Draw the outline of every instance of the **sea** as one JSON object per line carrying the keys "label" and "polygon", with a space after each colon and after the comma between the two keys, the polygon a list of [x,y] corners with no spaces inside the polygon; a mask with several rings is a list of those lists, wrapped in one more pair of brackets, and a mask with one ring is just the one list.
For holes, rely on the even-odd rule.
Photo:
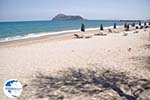
{"label": "sea", "polygon": [[[121,26],[125,24],[126,22],[121,22],[118,20],[66,20],[64,21],[26,21],[8,22],[0,22],[0,43],[11,41],[25,39],[34,38],[48,35],[61,34],[67,33],[78,32],[80,31],[81,26],[82,22],[85,26],[85,30],[92,30],[99,29],[100,25],[102,24],[105,30],[105,28],[113,27],[113,26],[115,22],[117,26]],[[131,21],[130,23],[128,22],[128,23],[131,24]]]}

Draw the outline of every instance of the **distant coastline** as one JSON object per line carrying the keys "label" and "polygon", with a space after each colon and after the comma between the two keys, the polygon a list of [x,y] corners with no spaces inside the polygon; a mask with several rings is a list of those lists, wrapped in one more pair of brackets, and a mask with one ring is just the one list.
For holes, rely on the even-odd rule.
{"label": "distant coastline", "polygon": [[120,22],[150,22],[150,20],[120,20]]}
{"label": "distant coastline", "polygon": [[141,22],[143,20],[120,20],[120,22]]}

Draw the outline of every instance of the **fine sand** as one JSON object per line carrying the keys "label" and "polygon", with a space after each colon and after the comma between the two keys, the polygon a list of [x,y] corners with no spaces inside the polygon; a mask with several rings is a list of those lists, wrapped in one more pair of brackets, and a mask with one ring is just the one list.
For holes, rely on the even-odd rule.
{"label": "fine sand", "polygon": [[4,93],[2,88],[5,81],[9,79],[18,79],[23,85],[28,83],[28,82],[37,72],[46,73],[44,74],[52,73],[56,74],[58,70],[63,70],[69,67],[83,68],[98,67],[107,69],[112,70],[116,70],[127,73],[130,75],[136,76],[141,78],[150,79],[150,40],[149,36],[150,32],[150,28],[144,29],[132,29],[129,31],[124,32],[122,27],[114,30],[111,34],[108,30],[102,31],[107,36],[93,35],[100,32],[99,30],[88,31],[84,33],[75,33],[85,37],[78,39],[74,37],[74,33],[54,36],[49,36],[36,39],[25,40],[12,42],[13,43],[8,43],[0,44],[0,96],[1,100],[12,100],[7,98]]}

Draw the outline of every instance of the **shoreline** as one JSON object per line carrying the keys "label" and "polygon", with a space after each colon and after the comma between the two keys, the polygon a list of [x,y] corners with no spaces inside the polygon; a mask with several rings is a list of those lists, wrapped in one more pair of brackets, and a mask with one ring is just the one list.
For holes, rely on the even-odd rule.
{"label": "shoreline", "polygon": [[[42,42],[47,41],[58,41],[71,39],[75,38],[74,35],[75,34],[89,35],[93,34],[91,35],[95,35],[92,33],[97,32],[95,33],[100,32],[107,32],[108,34],[107,30],[108,32],[108,29],[114,30],[113,28],[113,26],[108,26],[110,27],[104,27],[104,30],[102,31],[98,29],[100,28],[87,28],[85,32],[78,31],[80,30],[78,29],[75,31],[76,30],[71,30],[69,31],[74,31],[76,32],[69,32],[65,31],[67,32],[64,31],[64,33],[61,33],[57,32],[60,34],[48,34],[42,35],[35,37],[31,37],[22,39],[12,40],[4,42],[0,42],[0,48],[6,47],[19,46],[25,45],[29,44]],[[123,28],[123,26],[117,26],[117,28],[115,30],[119,30]]]}
{"label": "shoreline", "polygon": [[18,46],[26,45],[34,43],[38,43],[44,41],[54,41],[61,40],[62,39],[63,41],[63,38],[72,36],[74,34],[72,33],[65,33],[63,34],[57,34],[44,36],[31,38],[25,39],[16,40],[4,42],[2,43],[0,43],[0,48],[1,48],[5,47],[3,48],[7,47]]}
{"label": "shoreline", "polygon": [[[22,36],[20,35],[13,36],[2,38],[0,40],[0,45],[3,44],[4,44],[8,42],[8,43],[11,42],[23,40],[29,40],[43,37],[50,36],[58,35],[65,34],[77,33],[81,32],[80,29],[74,29],[70,30],[66,30],[53,32],[46,32],[34,33],[30,33]],[[90,31],[99,30],[99,27],[93,27],[95,28],[90,27],[92,28],[86,28],[86,31]],[[106,26],[108,27],[104,27],[104,29],[110,29],[111,28],[112,30],[113,26]],[[123,26],[124,25],[119,25],[117,26],[118,28]]]}

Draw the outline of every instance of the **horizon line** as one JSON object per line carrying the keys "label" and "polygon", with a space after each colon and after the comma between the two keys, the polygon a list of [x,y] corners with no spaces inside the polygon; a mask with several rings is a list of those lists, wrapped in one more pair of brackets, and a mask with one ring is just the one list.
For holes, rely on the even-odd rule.
{"label": "horizon line", "polygon": [[[150,21],[150,17],[149,19],[85,19],[88,20],[118,20],[121,21],[119,20],[127,21],[125,20],[132,21]],[[7,20],[9,21],[6,20],[2,21],[1,19],[0,22],[24,22],[37,21],[53,21],[50,19],[51,20],[45,19],[46,20],[42,19],[38,19],[40,20]],[[60,20],[63,21],[67,21],[65,20]]]}

